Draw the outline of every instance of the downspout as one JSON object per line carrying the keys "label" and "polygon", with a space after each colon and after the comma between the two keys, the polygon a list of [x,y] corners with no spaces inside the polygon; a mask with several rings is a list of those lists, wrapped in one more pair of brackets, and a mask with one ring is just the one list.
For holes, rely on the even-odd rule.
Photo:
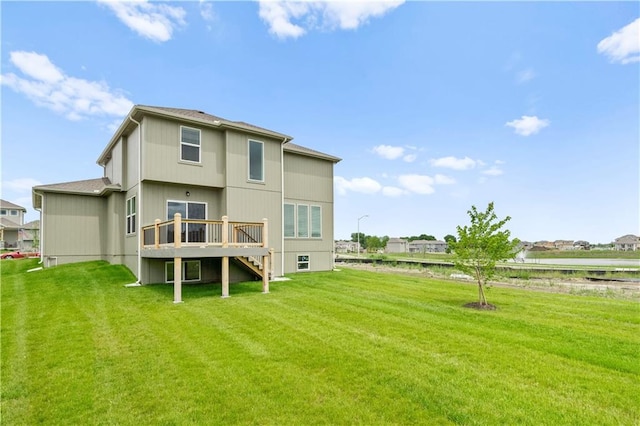
{"label": "downspout", "polygon": [[38,231],[40,235],[39,236],[40,245],[39,249],[40,255],[40,260],[38,263],[39,265],[43,264],[44,260],[44,226],[43,215],[45,199],[44,198],[44,194],[40,194],[36,192],[34,193],[40,196],[41,202],[41,207],[36,209],[39,213],[40,223],[39,229]]}
{"label": "downspout", "polygon": [[284,221],[284,203],[285,199],[284,188],[284,144],[287,143],[287,138],[285,137],[281,145],[281,199],[281,237],[281,276],[284,277],[285,254]]}
{"label": "downspout", "polygon": [[138,126],[138,192],[137,196],[138,200],[137,213],[137,233],[136,231],[137,240],[136,244],[137,248],[137,280],[135,284],[141,285],[141,250],[142,226],[141,226],[143,215],[142,183],[141,179],[142,159],[142,130],[141,123],[132,118],[130,114],[126,117]]}

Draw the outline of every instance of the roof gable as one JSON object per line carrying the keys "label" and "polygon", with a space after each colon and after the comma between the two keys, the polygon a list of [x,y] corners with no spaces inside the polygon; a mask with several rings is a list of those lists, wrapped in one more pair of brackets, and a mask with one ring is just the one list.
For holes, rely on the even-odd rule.
{"label": "roof gable", "polygon": [[20,210],[26,212],[26,208],[23,207],[5,200],[0,199],[0,208],[5,209],[9,209]]}

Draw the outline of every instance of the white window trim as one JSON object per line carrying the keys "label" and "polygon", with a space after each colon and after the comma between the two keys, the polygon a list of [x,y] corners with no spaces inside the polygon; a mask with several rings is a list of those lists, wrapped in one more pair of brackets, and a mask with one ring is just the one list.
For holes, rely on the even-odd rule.
{"label": "white window trim", "polygon": [[[136,199],[137,194],[136,194],[126,200],[125,207],[125,234],[128,236],[137,234],[137,206]],[[132,227],[133,229],[130,233],[128,229],[129,221],[129,217],[134,217],[135,225]],[[129,215],[129,204],[131,200],[133,200],[134,208],[135,213]]]}
{"label": "white window trim", "polygon": [[[182,282],[197,282],[201,281],[202,274],[201,267],[201,260],[183,260],[182,263],[181,274],[182,272]],[[183,277],[186,271],[186,262],[197,262],[198,266],[198,278],[196,279],[187,280]],[[174,281],[169,281],[167,274],[167,265],[174,265],[174,261],[169,261],[165,263],[165,283],[174,283]]]}
{"label": "white window trim", "polygon": [[[296,271],[310,271],[311,269],[311,259],[310,254],[296,254]],[[299,266],[300,263],[306,263],[308,268],[304,269],[300,269]],[[302,262],[298,259],[302,256],[306,256],[308,260],[306,262]]]}
{"label": "white window trim", "polygon": [[[195,219],[198,220],[207,220],[208,214],[208,203],[203,201],[187,200],[181,200],[170,199],[166,200],[166,209],[165,209],[167,220],[172,220],[173,218],[174,217],[168,218],[169,212],[169,208],[168,204],[171,202],[176,203],[182,203],[187,204],[191,203],[196,204],[204,204],[205,206],[205,219]],[[182,219],[190,219],[187,217],[182,217]],[[188,215],[188,209],[187,207],[186,212]]]}
{"label": "white window trim", "polygon": [[[299,203],[285,202],[283,205],[283,219],[284,217],[284,205],[290,205],[294,206],[294,236],[284,236],[284,238],[289,239],[298,239],[302,240],[305,239],[322,240],[323,236],[323,218],[322,211],[323,209],[321,205]],[[298,218],[299,206],[307,206],[307,227],[308,235],[304,237],[299,236],[298,231]],[[313,228],[312,215],[311,213],[313,208],[318,208],[320,211],[320,236],[313,236]],[[283,236],[284,234],[284,227],[283,229]]]}
{"label": "white window trim", "polygon": [[[181,124],[180,129],[180,136],[179,134],[180,143],[179,156],[180,162],[184,162],[194,164],[201,164],[202,154],[202,133],[200,129],[195,128],[187,126],[182,126]],[[200,144],[196,145],[191,143],[185,142],[182,141],[182,130],[185,129],[193,130],[198,132]],[[198,161],[195,161],[182,158],[182,146],[184,145],[198,148]]]}
{"label": "white window trim", "polygon": [[[248,173],[247,177],[249,182],[260,183],[265,183],[265,176],[266,172],[265,167],[265,142],[253,139],[248,139],[247,146],[247,167],[248,165],[247,173]],[[262,176],[260,180],[254,179],[251,178],[251,142],[260,143],[262,146],[261,154],[262,153],[261,159],[262,167]]]}

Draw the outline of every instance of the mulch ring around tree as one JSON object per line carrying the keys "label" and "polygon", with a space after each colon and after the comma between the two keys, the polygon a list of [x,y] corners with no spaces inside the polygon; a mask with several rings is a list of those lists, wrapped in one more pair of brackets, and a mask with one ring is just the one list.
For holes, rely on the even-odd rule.
{"label": "mulch ring around tree", "polygon": [[478,302],[473,302],[462,305],[467,308],[470,308],[478,310],[496,310],[496,306],[492,304],[481,304]]}

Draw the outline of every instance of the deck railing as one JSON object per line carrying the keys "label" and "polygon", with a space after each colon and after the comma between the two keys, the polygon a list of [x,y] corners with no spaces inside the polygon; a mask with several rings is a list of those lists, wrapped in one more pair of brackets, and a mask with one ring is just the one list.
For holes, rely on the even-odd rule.
{"label": "deck railing", "polygon": [[[267,247],[268,242],[267,235],[267,218],[260,222],[232,222],[224,215],[221,220],[204,220],[182,219],[178,212],[172,220],[162,221],[157,219],[153,225],[144,226],[142,229],[141,244],[143,248],[154,248],[186,246],[252,247]],[[179,244],[175,243],[179,237]]]}

